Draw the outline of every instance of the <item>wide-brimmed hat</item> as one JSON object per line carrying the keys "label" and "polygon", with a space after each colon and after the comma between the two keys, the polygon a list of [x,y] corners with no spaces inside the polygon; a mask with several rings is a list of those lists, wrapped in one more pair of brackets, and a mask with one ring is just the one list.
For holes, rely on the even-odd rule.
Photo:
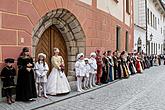
{"label": "wide-brimmed hat", "polygon": [[38,57],[40,56],[44,56],[42,57],[46,58],[46,54],[42,53],[40,53],[39,52]]}
{"label": "wide-brimmed hat", "polygon": [[6,58],[5,61],[5,63],[14,63],[14,59],[12,58]]}
{"label": "wide-brimmed hat", "polygon": [[83,56],[85,55],[83,53],[79,53],[77,56],[77,59],[79,59]]}
{"label": "wide-brimmed hat", "polygon": [[90,54],[90,58],[92,56],[96,56],[96,54],[97,53],[93,52]]}

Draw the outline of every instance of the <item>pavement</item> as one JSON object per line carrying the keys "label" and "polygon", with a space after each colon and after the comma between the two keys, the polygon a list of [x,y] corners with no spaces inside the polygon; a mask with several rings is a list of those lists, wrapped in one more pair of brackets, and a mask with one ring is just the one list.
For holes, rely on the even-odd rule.
{"label": "pavement", "polygon": [[165,93],[165,65],[160,65],[162,66],[153,67],[144,71],[143,74],[138,74],[130,76],[130,78],[126,79],[118,80],[108,84],[96,87],[85,92],[81,93],[75,91],[75,82],[71,82],[71,86],[73,90],[72,92],[66,95],[60,96],[51,96],[50,95],[48,99],[41,98],[37,98],[37,100],[31,103],[17,102],[11,105],[9,105],[3,102],[0,103],[0,110],[28,110],[32,109],[45,110],[165,110],[165,97],[164,99]]}

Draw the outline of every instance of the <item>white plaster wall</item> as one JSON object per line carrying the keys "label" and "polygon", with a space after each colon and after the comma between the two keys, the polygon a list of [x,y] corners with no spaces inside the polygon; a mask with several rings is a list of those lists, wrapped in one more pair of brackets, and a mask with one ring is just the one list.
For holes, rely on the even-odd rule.
{"label": "white plaster wall", "polygon": [[134,26],[134,45],[134,50],[137,50],[137,45],[135,45],[136,44],[137,44],[139,36],[141,38],[142,42],[142,48],[143,52],[147,53],[146,52],[146,31],[136,26]]}
{"label": "white plaster wall", "polygon": [[[158,11],[156,7],[155,9],[155,6],[151,0],[148,0],[148,4],[147,4],[150,11],[152,11],[152,12],[157,18],[158,19],[159,17],[159,24],[158,24],[157,25],[157,30],[152,27],[149,25],[148,26],[148,40],[151,34],[153,35],[153,38],[151,42],[159,44],[163,44],[164,38],[163,31],[161,35],[161,26],[162,28],[162,32],[164,28],[163,28],[165,25],[165,21],[164,23],[162,18],[161,20],[161,15],[159,11]],[[159,49],[157,45],[157,54],[161,54],[161,48]],[[157,20],[157,24],[158,22]]]}
{"label": "white plaster wall", "polygon": [[110,14],[118,19],[123,22],[123,0],[119,0],[119,2],[117,3],[113,0],[97,0],[97,8],[108,13],[110,13]]}
{"label": "white plaster wall", "polygon": [[125,24],[129,26],[130,26],[130,22],[131,18],[130,16],[132,13],[131,7],[132,5],[132,1],[130,0],[130,13],[129,15],[126,11],[126,1],[124,5],[125,5]]}
{"label": "white plaster wall", "polygon": [[134,0],[134,22],[137,26],[139,23],[139,18],[138,20],[139,16],[139,10],[138,6],[139,0]]}
{"label": "white plaster wall", "polygon": [[92,5],[92,0],[78,0],[85,3],[89,5]]}

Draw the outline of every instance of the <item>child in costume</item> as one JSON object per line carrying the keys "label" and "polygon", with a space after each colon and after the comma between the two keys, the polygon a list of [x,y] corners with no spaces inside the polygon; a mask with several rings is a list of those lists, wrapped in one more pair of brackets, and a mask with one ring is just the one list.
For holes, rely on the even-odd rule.
{"label": "child in costume", "polygon": [[8,59],[5,59],[6,66],[2,69],[1,74],[1,78],[3,82],[3,88],[5,95],[7,99],[7,103],[10,104],[14,103],[15,101],[12,97],[12,88],[16,87],[15,86],[14,81],[14,76],[16,75],[16,71],[14,67],[13,68],[14,59],[10,58],[6,58]]}

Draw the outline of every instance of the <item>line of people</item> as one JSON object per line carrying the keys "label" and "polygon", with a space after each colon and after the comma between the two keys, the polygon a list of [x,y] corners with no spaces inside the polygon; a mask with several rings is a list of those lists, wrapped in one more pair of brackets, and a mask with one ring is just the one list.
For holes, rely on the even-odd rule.
{"label": "line of people", "polygon": [[[24,47],[17,61],[18,70],[18,74],[16,88],[16,101],[22,101],[27,102],[35,101],[35,98],[43,96],[43,97],[48,98],[47,94],[49,95],[53,95],[64,94],[69,93],[71,90],[69,83],[65,75],[64,70],[64,66],[65,68],[63,57],[59,56],[59,52],[60,52],[58,48],[54,48],[54,54],[51,59],[51,64],[52,62],[53,67],[47,79],[47,77],[49,69],[48,65],[45,61],[47,56],[43,53],[39,53],[38,56],[38,60],[34,63],[32,58],[29,53],[29,48],[25,47]],[[6,97],[8,105],[9,104],[11,104],[15,102],[14,98],[12,96],[12,90],[15,86],[14,81],[14,76],[16,76],[16,70],[13,66],[14,62],[14,59],[10,58],[6,58],[5,61],[6,65],[2,70],[0,75],[3,82],[3,89],[2,87],[3,92]],[[36,86],[37,83],[37,88]]]}
{"label": "line of people", "polygon": [[[156,66],[161,64],[160,57],[154,56],[147,56],[143,53],[128,53],[124,51],[120,53],[119,51],[112,52],[108,51],[104,52],[102,57],[100,49],[90,54],[90,58],[85,58],[83,53],[77,54],[77,60],[75,64],[75,70],[77,81],[77,91],[82,92],[87,89],[95,87],[95,86],[107,83],[117,79],[128,78],[131,74],[142,73],[144,69],[149,68],[154,65]],[[44,98],[48,98],[47,94],[49,95],[68,94],[71,90],[69,83],[66,77],[64,72],[65,66],[63,58],[59,54],[59,49],[54,47],[54,51],[53,49],[54,54],[51,59],[51,62],[53,67],[49,75],[48,74],[49,69],[48,65],[45,60],[46,60],[46,56],[43,52],[38,54],[38,59],[35,63],[29,53],[29,48],[24,47],[17,61],[18,70],[18,74],[16,88],[16,101],[35,101],[35,98],[43,96]],[[3,89],[2,87],[3,92],[6,97],[8,105],[16,102],[12,96],[12,88],[15,88],[14,78],[16,75],[16,70],[13,66],[14,62],[14,59],[10,58],[5,59],[6,66],[2,69],[0,77],[1,77],[3,84]]]}
{"label": "line of people", "polygon": [[129,76],[138,73],[143,73],[143,70],[146,69],[151,68],[149,67],[161,65],[161,56],[154,55],[150,56],[148,56],[142,52],[143,53],[128,53],[125,51],[124,51],[120,53],[119,51],[114,51],[113,54],[110,50],[103,53],[103,57],[101,54],[101,51],[99,50],[95,51],[97,52],[93,52],[90,54],[90,58],[85,58],[83,53],[78,54],[77,56],[77,60],[75,64],[75,71],[77,79],[77,91],[82,92],[87,89],[94,87],[97,85],[105,84],[112,81],[117,80],[115,79],[129,78]]}

